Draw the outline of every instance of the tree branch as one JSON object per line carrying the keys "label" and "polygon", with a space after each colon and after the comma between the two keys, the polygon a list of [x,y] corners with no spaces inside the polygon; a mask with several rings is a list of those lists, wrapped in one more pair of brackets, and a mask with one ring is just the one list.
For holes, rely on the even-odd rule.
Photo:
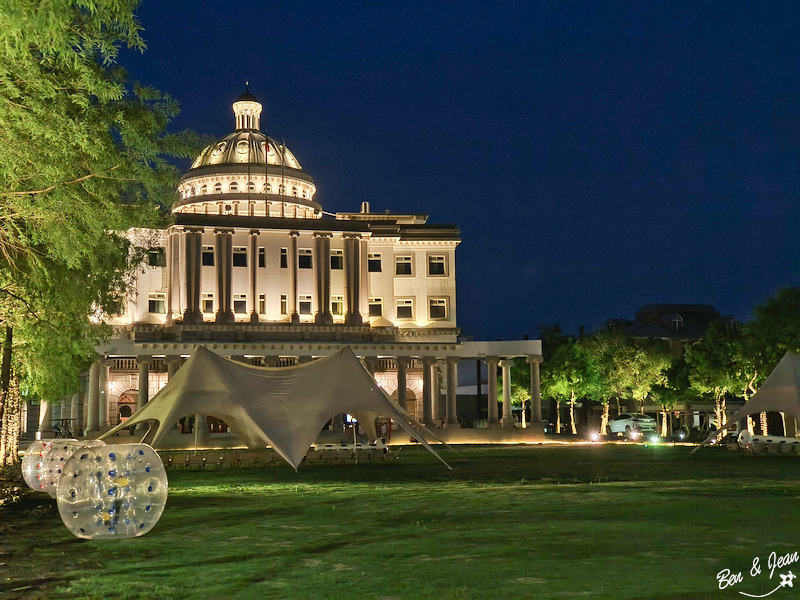
{"label": "tree branch", "polygon": [[121,179],[104,176],[103,173],[107,173],[115,170],[122,166],[122,164],[117,165],[98,173],[91,173],[73,180],[53,185],[49,187],[37,190],[23,191],[16,191],[6,192],[6,195],[13,196],[23,196],[44,194],[53,190],[62,185],[72,185],[93,178],[110,179],[114,179],[122,181],[132,181],[135,179]]}

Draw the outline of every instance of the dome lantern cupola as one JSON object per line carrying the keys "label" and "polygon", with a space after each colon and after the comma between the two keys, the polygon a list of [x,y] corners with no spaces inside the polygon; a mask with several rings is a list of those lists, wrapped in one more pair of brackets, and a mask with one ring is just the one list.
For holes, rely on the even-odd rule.
{"label": "dome lantern cupola", "polygon": [[260,117],[262,110],[262,106],[253,95],[247,91],[241,95],[233,105],[233,109],[236,120],[236,129],[241,130],[245,129],[256,130],[260,130]]}

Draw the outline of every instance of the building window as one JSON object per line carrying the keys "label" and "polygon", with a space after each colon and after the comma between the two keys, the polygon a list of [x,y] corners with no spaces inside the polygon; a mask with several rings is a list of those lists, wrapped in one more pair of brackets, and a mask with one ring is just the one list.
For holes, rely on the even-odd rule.
{"label": "building window", "polygon": [[221,193],[222,189],[222,184],[220,183],[216,183],[214,186],[214,193]]}
{"label": "building window", "polygon": [[233,294],[233,303],[234,313],[239,314],[247,314],[247,294]]}
{"label": "building window", "polygon": [[428,255],[428,276],[446,276],[446,255]]}
{"label": "building window", "polygon": [[270,184],[268,183],[266,184],[265,185],[265,193],[270,194],[272,193],[272,189]]}
{"label": "building window", "polygon": [[150,267],[166,267],[166,255],[165,248],[160,247],[150,249],[148,255],[148,263]]}
{"label": "building window", "polygon": [[381,253],[368,253],[368,272],[381,272]]}
{"label": "building window", "polygon": [[281,195],[285,195],[286,191],[286,187],[282,184],[280,185],[279,186],[279,194]]}
{"label": "building window", "polygon": [[201,258],[202,266],[214,266],[215,262],[214,255],[214,246],[203,246],[202,249]]}
{"label": "building window", "polygon": [[302,197],[305,198],[307,198],[307,191],[305,188],[302,193]]}
{"label": "building window", "polygon": [[295,187],[293,187],[292,190],[292,196],[297,197],[298,195],[298,189]]}
{"label": "building window", "polygon": [[299,315],[312,315],[312,295],[299,295]]}
{"label": "building window", "polygon": [[383,303],[382,298],[370,297],[369,300],[369,317],[381,317],[383,314]]}
{"label": "building window", "polygon": [[262,268],[266,267],[266,251],[264,247],[259,247],[258,250],[258,268]]}
{"label": "building window", "polygon": [[252,193],[256,191],[256,187],[254,183],[252,182],[248,182],[247,187],[248,192]]}
{"label": "building window", "polygon": [[299,249],[298,264],[298,268],[303,269],[313,269],[312,253],[312,249]]}
{"label": "building window", "polygon": [[207,184],[203,184],[201,187],[201,195],[206,195],[208,192],[208,188]]}
{"label": "building window", "polygon": [[413,320],[414,316],[413,315],[414,299],[396,299],[396,314],[398,320]]}
{"label": "building window", "polygon": [[150,292],[148,300],[148,307],[149,313],[160,314],[166,314],[166,302],[165,304],[166,294],[164,293],[154,293]]}
{"label": "building window", "polygon": [[340,316],[344,314],[344,300],[343,296],[331,296],[331,314],[335,316]]}
{"label": "building window", "polygon": [[673,316],[672,321],[672,326],[673,330],[677,332],[681,330],[683,327],[683,319],[679,314],[678,316],[677,314]]}
{"label": "building window", "polygon": [[412,265],[412,256],[395,256],[396,270],[396,276],[410,276],[413,274]]}
{"label": "building window", "polygon": [[233,247],[233,267],[247,267],[247,247]]}
{"label": "building window", "polygon": [[214,313],[214,293],[202,293],[202,312],[207,314]]}
{"label": "building window", "polygon": [[343,250],[332,249],[330,254],[331,270],[343,270]]}
{"label": "building window", "polygon": [[287,315],[288,313],[288,296],[284,294],[280,295],[280,314],[283,315]]}
{"label": "building window", "polygon": [[443,320],[447,319],[447,309],[448,307],[447,298],[443,297],[436,298],[429,298],[429,320]]}
{"label": "building window", "polygon": [[266,314],[266,294],[259,294],[259,301],[258,310],[259,314]]}
{"label": "building window", "polygon": [[237,182],[232,182],[229,187],[229,191],[232,193],[238,192],[239,191],[238,184]]}
{"label": "building window", "polygon": [[288,249],[286,248],[281,248],[280,253],[280,268],[287,268],[288,264]]}

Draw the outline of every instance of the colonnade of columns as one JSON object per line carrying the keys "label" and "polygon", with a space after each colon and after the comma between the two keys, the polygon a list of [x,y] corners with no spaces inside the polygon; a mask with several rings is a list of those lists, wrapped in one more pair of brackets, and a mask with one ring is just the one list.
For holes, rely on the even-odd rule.
{"label": "colonnade of columns", "polygon": [[[174,232],[170,234],[167,245],[167,319],[171,324],[172,314],[184,306],[183,319],[185,324],[197,324],[203,321],[201,301],[202,285],[202,243],[203,227],[186,227],[182,234]],[[359,234],[343,234],[345,323],[349,325],[363,325],[362,314],[368,310],[366,306],[367,291],[362,282],[367,281],[366,243]],[[222,324],[234,323],[232,279],[233,264],[232,229],[216,228],[215,233],[215,284],[217,306],[215,322]],[[313,266],[316,297],[315,324],[329,324],[333,321],[330,308],[331,298],[331,266],[330,261],[332,232],[314,232]],[[287,298],[287,315],[292,323],[299,323],[298,282],[298,231],[290,231],[288,235],[287,264],[289,283]],[[259,322],[258,290],[258,230],[251,230],[249,241],[249,287],[247,310],[251,323]],[[176,276],[179,263],[178,243],[182,235],[185,256],[183,291]]]}
{"label": "colonnade of columns", "polygon": [[[439,358],[422,355],[422,423],[429,426],[439,424],[443,427],[460,427],[457,412],[457,366],[459,359],[455,357]],[[485,357],[488,368],[488,427],[516,427],[511,408],[511,370],[514,360],[497,357]],[[107,395],[111,361],[99,360],[92,364],[89,373],[87,422],[86,434],[90,435],[110,426]],[[534,422],[541,422],[541,406],[539,378],[539,365],[542,357],[530,356],[526,359],[530,366],[532,410],[531,417]],[[137,409],[142,408],[149,400],[149,368],[151,357],[141,356],[137,358],[138,372],[138,392]],[[408,375],[409,357],[398,356],[396,360],[397,370],[397,402],[402,408],[407,410]],[[196,439],[200,447],[207,439],[208,431],[204,415],[195,415]],[[439,414],[439,366],[442,362],[445,367],[444,383],[445,393],[444,414]],[[498,366],[502,368],[503,392],[503,408],[502,419],[498,414],[498,389],[496,373]],[[182,360],[180,356],[166,356],[168,380],[176,373]],[[374,377],[378,356],[365,356],[362,360],[367,371]],[[276,367],[279,363],[279,357],[264,357],[265,364]],[[234,360],[249,362],[244,356],[232,356]],[[300,357],[302,363],[314,360],[310,357]],[[145,424],[138,424],[137,431],[145,428]]]}

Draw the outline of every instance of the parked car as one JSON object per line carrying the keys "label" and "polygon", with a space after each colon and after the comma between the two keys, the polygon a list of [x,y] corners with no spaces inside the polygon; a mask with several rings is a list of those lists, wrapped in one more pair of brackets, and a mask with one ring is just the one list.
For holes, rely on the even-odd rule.
{"label": "parked car", "polygon": [[607,429],[608,436],[623,435],[629,438],[635,438],[644,433],[655,433],[657,430],[657,422],[654,418],[642,413],[624,413],[609,422]]}

